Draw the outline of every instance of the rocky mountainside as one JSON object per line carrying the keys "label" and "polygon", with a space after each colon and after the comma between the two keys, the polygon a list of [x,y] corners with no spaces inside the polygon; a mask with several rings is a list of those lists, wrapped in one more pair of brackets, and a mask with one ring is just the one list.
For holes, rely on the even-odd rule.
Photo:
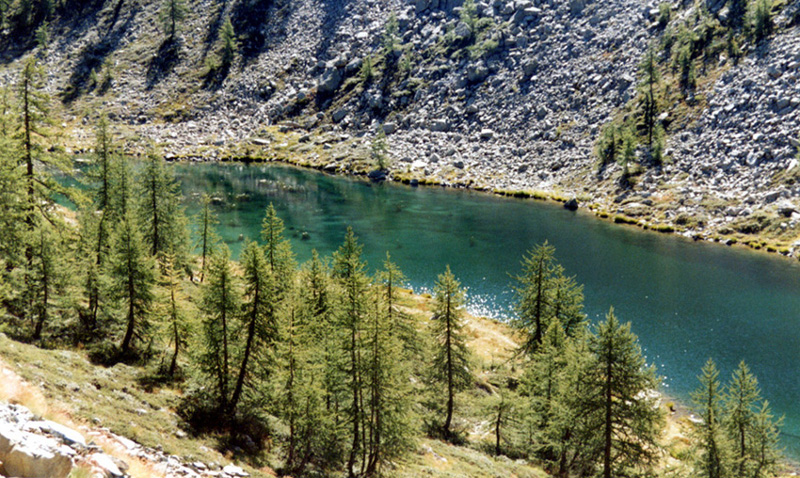
{"label": "rocky mountainside", "polygon": [[[174,42],[167,39],[158,20],[161,3],[150,0],[93,2],[83,14],[51,22],[49,50],[41,54],[48,72],[50,92],[63,101],[65,135],[76,149],[91,147],[96,111],[105,109],[134,150],[144,137],[156,141],[168,156],[199,158],[242,156],[289,158],[305,154],[301,162],[333,170],[351,170],[354,157],[367,159],[378,130],[386,133],[393,177],[531,195],[574,197],[601,215],[706,239],[750,242],[761,248],[764,236],[772,239],[770,247],[794,255],[798,212],[797,124],[800,117],[800,31],[795,23],[799,2],[773,1],[774,33],[764,41],[746,45],[738,63],[722,54],[698,73],[696,93],[663,104],[659,120],[667,127],[666,162],[662,168],[640,167],[631,185],[619,185],[620,166],[612,165],[598,172],[595,146],[603,125],[623,115],[636,101],[639,65],[648,47],[658,47],[666,30],[660,20],[657,0],[480,0],[466,11],[461,0],[188,0],[189,12]],[[673,23],[681,22],[705,8],[724,16],[727,1],[669,3]],[[218,31],[229,18],[240,41],[232,63],[220,65]],[[21,57],[32,54],[34,48],[17,45],[7,37],[5,81],[12,82]]]}

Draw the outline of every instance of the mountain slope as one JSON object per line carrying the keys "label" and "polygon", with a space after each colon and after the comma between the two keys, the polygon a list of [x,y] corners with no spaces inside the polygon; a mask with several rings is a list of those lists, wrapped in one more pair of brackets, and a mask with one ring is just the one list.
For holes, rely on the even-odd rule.
{"label": "mountain slope", "polygon": [[[761,248],[764,237],[785,254],[795,254],[797,237],[796,128],[799,118],[797,2],[774,1],[775,34],[762,43],[749,45],[737,65],[724,57],[698,73],[697,90],[689,98],[673,95],[660,107],[667,130],[667,161],[663,168],[649,168],[642,150],[632,187],[619,186],[620,168],[614,164],[598,172],[594,147],[604,124],[629,114],[636,103],[639,64],[649,45],[657,48],[666,30],[658,23],[658,4],[653,1],[526,0],[478,2],[467,12],[458,0],[278,0],[193,0],[174,43],[164,35],[158,17],[162,2],[119,0],[92,3],[77,15],[58,11],[50,24],[50,46],[42,58],[48,69],[51,93],[61,98],[67,139],[76,150],[92,147],[92,125],[99,110],[107,110],[132,151],[142,151],[142,137],[157,142],[169,157],[258,157],[283,159],[340,171],[369,169],[372,142],[379,128],[387,133],[394,178],[505,191],[540,191],[558,197],[576,196],[599,214],[628,216],[622,220],[667,230],[677,229],[697,238],[739,240]],[[11,83],[22,57],[33,53],[32,41],[16,41],[5,34],[5,80]],[[220,64],[218,31],[229,18],[239,38],[239,49],[230,66]],[[671,5],[673,24],[694,16],[703,5]],[[716,13],[726,2],[707,2]],[[394,15],[397,30],[388,25]]]}

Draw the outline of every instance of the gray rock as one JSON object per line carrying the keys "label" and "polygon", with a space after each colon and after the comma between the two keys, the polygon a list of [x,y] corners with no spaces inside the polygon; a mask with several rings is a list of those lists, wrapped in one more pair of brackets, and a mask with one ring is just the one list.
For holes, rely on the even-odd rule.
{"label": "gray rock", "polygon": [[463,21],[459,21],[456,26],[453,32],[455,37],[456,41],[463,41],[469,39],[472,35],[472,30],[470,26]]}
{"label": "gray rock", "polygon": [[577,210],[579,205],[577,199],[573,197],[564,203],[564,208],[565,208],[572,211]]}
{"label": "gray rock", "polygon": [[0,431],[0,460],[9,476],[22,477],[32,477],[65,478],[72,471],[72,461],[69,454],[74,453],[69,448],[60,446],[55,440],[42,436],[10,429]]}
{"label": "gray rock", "polygon": [[87,463],[98,469],[102,473],[105,478],[124,478],[125,474],[118,464],[117,461],[110,456],[104,453],[95,453],[86,458]]}
{"label": "gray rock", "polygon": [[494,134],[494,131],[490,129],[486,128],[480,131],[480,139],[484,140],[488,140],[493,138]]}
{"label": "gray rock", "polygon": [[482,63],[477,64],[469,66],[467,69],[467,78],[470,83],[475,83],[482,82],[489,74],[489,69]]}
{"label": "gray rock", "polygon": [[38,426],[43,431],[57,437],[65,444],[72,446],[86,447],[86,441],[82,434],[70,428],[51,421],[42,421]]}
{"label": "gray rock", "polygon": [[390,134],[394,133],[397,129],[397,124],[393,122],[387,122],[382,125],[383,130],[385,134]]}
{"label": "gray rock", "polygon": [[336,123],[340,122],[347,114],[347,111],[344,109],[340,109],[335,111],[332,115],[332,120]]}
{"label": "gray rock", "polygon": [[435,119],[428,122],[428,130],[435,132],[447,132],[450,128],[450,124],[448,120],[444,119]]}
{"label": "gray rock", "polygon": [[323,95],[329,95],[335,92],[338,88],[342,80],[342,76],[341,71],[337,68],[331,67],[326,70],[318,81],[317,92]]}

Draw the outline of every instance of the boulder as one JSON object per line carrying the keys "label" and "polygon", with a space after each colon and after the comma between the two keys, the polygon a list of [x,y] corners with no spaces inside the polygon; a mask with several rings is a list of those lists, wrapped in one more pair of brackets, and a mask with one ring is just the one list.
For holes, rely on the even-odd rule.
{"label": "boulder", "polygon": [[449,121],[445,119],[435,119],[428,122],[428,130],[435,132],[444,132],[449,131],[450,127]]}
{"label": "boulder", "polygon": [[483,140],[487,140],[491,139],[494,135],[494,131],[490,129],[486,128],[480,131],[480,138]]}
{"label": "boulder", "polygon": [[94,453],[87,458],[86,462],[99,471],[106,478],[122,478],[126,475],[113,457],[103,453]]}
{"label": "boulder", "polygon": [[579,15],[583,10],[586,6],[589,0],[569,0],[570,11],[574,15]]}
{"label": "boulder", "polygon": [[342,75],[340,69],[333,67],[329,67],[325,71],[318,81],[317,92],[323,95],[329,95],[335,92],[338,88],[342,80]]}
{"label": "boulder", "polygon": [[239,477],[246,477],[250,475],[240,467],[233,465],[228,465],[223,468],[222,472],[230,476]]}
{"label": "boulder", "polygon": [[565,202],[563,207],[571,211],[574,211],[578,209],[579,204],[576,198],[573,197]]}
{"label": "boulder", "polygon": [[42,422],[35,422],[29,425],[33,425],[38,426],[39,429],[56,437],[68,446],[78,446],[84,448],[86,447],[86,441],[82,434],[68,427],[51,421],[44,421]]}
{"label": "boulder", "polygon": [[0,460],[9,476],[24,478],[66,478],[72,470],[72,460],[66,450],[58,445],[55,440],[41,436],[23,432],[16,432],[14,437],[4,433],[3,448],[8,448],[8,442],[12,444],[6,453],[0,454]]}
{"label": "boulder", "polygon": [[453,32],[455,37],[456,41],[460,42],[469,39],[472,35],[472,30],[469,25],[462,21],[459,21],[456,26]]}
{"label": "boulder", "polygon": [[488,76],[489,72],[488,68],[481,63],[474,65],[470,65],[467,69],[467,78],[470,83],[477,83],[482,81]]}
{"label": "boulder", "polygon": [[388,135],[393,133],[397,130],[397,126],[396,123],[392,122],[387,122],[382,125],[382,126],[384,133]]}

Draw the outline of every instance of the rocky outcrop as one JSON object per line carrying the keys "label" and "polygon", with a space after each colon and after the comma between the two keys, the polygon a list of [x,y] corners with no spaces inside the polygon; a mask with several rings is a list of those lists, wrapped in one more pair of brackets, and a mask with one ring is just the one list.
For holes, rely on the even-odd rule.
{"label": "rocky outcrop", "polygon": [[[58,426],[52,427],[50,422],[34,420],[32,414],[22,407],[12,405],[0,406],[0,461],[7,476],[26,478],[64,478],[69,475],[73,465],[72,457],[76,454],[75,450],[63,444],[68,440],[60,441],[58,435],[49,434],[45,430],[56,429],[64,433],[63,427]],[[65,434],[72,437],[76,432],[70,431]]]}
{"label": "rocky outcrop", "polygon": [[[128,467],[126,462],[106,453],[92,441],[87,442],[81,432],[57,423],[37,417],[23,406],[0,402],[0,475],[22,478],[66,478],[75,466],[88,469],[94,478],[126,478]],[[234,465],[207,464],[199,461],[187,461],[158,449],[146,448],[126,438],[116,435],[105,429],[86,430],[86,436],[103,439],[103,443],[116,448],[118,452],[147,464],[157,475],[166,478],[202,478],[206,477],[225,478],[243,478],[250,475],[241,468]]]}

